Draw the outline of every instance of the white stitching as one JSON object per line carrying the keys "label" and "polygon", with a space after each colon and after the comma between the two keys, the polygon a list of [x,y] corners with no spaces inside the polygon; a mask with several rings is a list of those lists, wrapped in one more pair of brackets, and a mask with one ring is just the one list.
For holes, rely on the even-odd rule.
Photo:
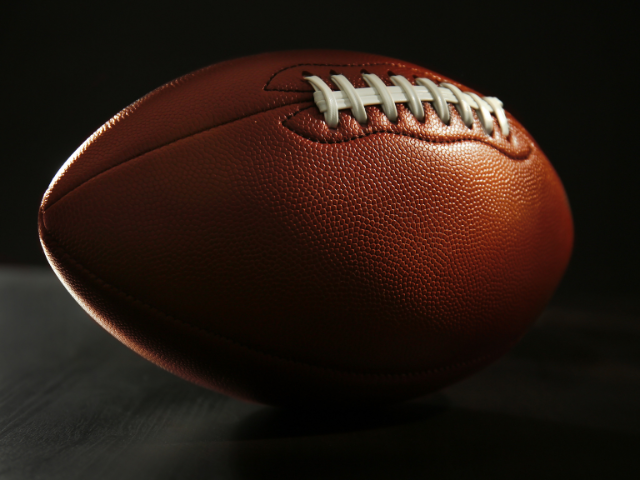
{"label": "white stitching", "polygon": [[405,77],[394,75],[390,77],[395,86],[387,86],[376,74],[361,74],[369,88],[355,88],[344,75],[334,75],[330,78],[338,85],[339,91],[333,91],[320,77],[314,76],[304,77],[315,88],[314,101],[320,112],[324,114],[326,122],[330,128],[337,128],[339,121],[339,110],[351,109],[356,119],[361,123],[366,123],[367,116],[363,106],[374,105],[381,105],[384,112],[393,123],[397,120],[396,103],[407,103],[411,112],[420,122],[425,117],[421,102],[431,102],[443,123],[449,124],[450,118],[447,103],[454,104],[465,124],[470,128],[473,124],[473,115],[471,109],[476,110],[484,131],[490,136],[493,131],[493,121],[491,113],[495,115],[503,135],[508,137],[510,129],[501,101],[494,97],[481,97],[470,92],[463,92],[453,85],[443,82],[438,86],[427,78],[415,78],[416,86],[412,85]]}
{"label": "white stitching", "polygon": [[424,121],[424,109],[415,88],[405,77],[398,75],[390,76],[391,81],[402,89],[407,97],[409,108],[413,115],[420,121]]}
{"label": "white stitching", "polygon": [[450,90],[458,101],[455,106],[459,113],[465,125],[470,129],[473,125],[474,121],[470,106],[465,96],[459,88],[449,83],[443,82],[440,85]]}
{"label": "white stitching", "polygon": [[333,75],[331,78],[333,82],[337,85],[340,90],[346,94],[352,106],[351,109],[357,121],[363,124],[367,122],[367,114],[364,106],[355,88],[344,75]]}
{"label": "white stitching", "polygon": [[334,128],[338,125],[339,119],[338,111],[339,107],[337,103],[336,95],[322,79],[316,76],[306,77],[306,78],[311,84],[316,91],[320,92],[325,103],[325,120],[330,127]]}
{"label": "white stitching", "polygon": [[416,78],[416,83],[427,88],[432,97],[433,105],[437,113],[444,124],[449,125],[450,121],[450,114],[448,106],[443,96],[441,91],[435,83],[429,79],[425,78]]}
{"label": "white stitching", "polygon": [[365,81],[375,92],[380,99],[384,113],[385,113],[391,122],[396,122],[398,116],[395,102],[390,93],[387,86],[382,81],[379,77],[373,74],[362,74],[362,76]]}
{"label": "white stitching", "polygon": [[491,135],[493,131],[493,122],[489,111],[486,102],[484,102],[477,94],[470,92],[465,93],[470,96],[476,103],[480,108],[476,110],[483,128],[487,135]]}
{"label": "white stitching", "polygon": [[509,134],[509,124],[507,119],[501,102],[497,98],[493,97],[484,97],[483,100],[489,104],[492,108],[493,112],[498,120],[502,133],[506,138]]}

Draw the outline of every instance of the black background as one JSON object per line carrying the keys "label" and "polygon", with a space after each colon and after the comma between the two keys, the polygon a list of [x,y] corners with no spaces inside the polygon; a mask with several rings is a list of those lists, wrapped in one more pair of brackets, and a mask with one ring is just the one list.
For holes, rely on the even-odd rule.
{"label": "black background", "polygon": [[0,239],[0,263],[46,264],[37,239],[36,214],[39,202],[49,182],[66,158],[94,131],[118,111],[156,87],[193,70],[229,58],[273,50],[331,48],[371,52],[411,61],[449,76],[487,95],[497,96],[536,138],[562,178],[572,205],[576,232],[574,257],[558,295],[571,297],[587,295],[627,296],[639,292],[640,244],[637,153],[632,147],[640,124],[633,78],[637,52],[635,32],[625,20],[632,15],[610,3],[605,8],[571,7],[567,1],[543,9],[537,2],[502,4],[494,2],[457,3],[447,2],[328,3],[324,2],[275,3],[221,2],[194,3],[94,2],[74,6],[56,2],[15,4],[4,14],[2,130],[4,151],[0,181],[0,212],[3,229]]}
{"label": "black background", "polygon": [[[2,153],[0,175],[0,478],[267,478],[638,478],[640,438],[640,320],[638,158],[637,30],[633,15],[611,1],[600,8],[566,2],[544,8],[537,2],[384,2],[219,3],[153,2],[15,3],[2,9],[1,111]],[[424,401],[406,404],[395,410],[353,416],[309,415],[246,404],[184,382],[137,356],[93,324],[48,270],[24,265],[46,266],[37,235],[37,211],[41,197],[58,168],[89,135],[125,106],[171,79],[218,61],[265,51],[331,47],[375,53],[418,63],[501,100],[538,141],[563,180],[572,206],[576,233],[574,256],[554,301],[520,344],[500,362]]]}

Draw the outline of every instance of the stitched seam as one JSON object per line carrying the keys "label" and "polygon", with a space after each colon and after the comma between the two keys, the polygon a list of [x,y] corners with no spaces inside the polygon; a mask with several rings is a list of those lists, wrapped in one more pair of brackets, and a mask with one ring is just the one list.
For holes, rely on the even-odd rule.
{"label": "stitched seam", "polygon": [[309,101],[306,100],[298,102],[294,102],[274,107],[274,108],[261,111],[233,119],[227,122],[216,125],[212,127],[208,127],[158,146],[145,151],[135,156],[122,161],[104,170],[97,173],[84,181],[67,192],[55,201],[47,206],[45,211],[52,207],[68,195],[93,179],[106,173],[111,170],[131,161],[135,160],[150,153],[163,149],[181,141],[226,125],[274,110],[293,105],[306,103]]}
{"label": "stitched seam", "polygon": [[72,263],[91,278],[98,282],[104,289],[109,289],[128,302],[137,304],[171,322],[181,324],[189,328],[203,333],[232,345],[274,360],[293,364],[311,369],[333,374],[366,377],[385,377],[390,378],[427,376],[467,367],[498,356],[499,355],[485,355],[466,361],[423,371],[394,373],[360,372],[343,370],[315,365],[297,360],[282,357],[256,349],[225,336],[199,326],[194,325],[182,319],[169,315],[154,307],[132,296],[103,280],[71,256],[62,246],[60,242],[46,227],[41,221],[41,227],[45,234],[55,243],[55,247]]}
{"label": "stitched seam", "polygon": [[[300,102],[294,102],[240,117],[212,127],[208,127],[172,141],[145,151],[108,168],[92,176],[81,183],[47,206],[45,211],[50,208],[71,193],[89,181],[107,172],[112,169],[150,153],[161,149],[188,138],[243,119],[283,107],[307,102],[305,101]],[[268,86],[275,77],[280,73],[287,70],[301,66],[323,66],[348,67],[389,65],[416,70],[421,70],[413,67],[407,67],[403,64],[383,62],[379,63],[348,64],[304,63],[294,65],[283,68],[277,71],[272,75],[262,89],[268,91],[276,91],[298,93],[313,93],[308,90],[292,90],[268,89]],[[206,66],[193,72],[170,82],[155,89],[131,105],[137,105],[150,96],[166,89],[174,87],[180,82],[188,78],[194,77],[198,73],[212,67]]]}
{"label": "stitched seam", "polygon": [[291,131],[295,134],[312,142],[324,144],[337,144],[344,143],[374,135],[383,134],[388,134],[408,137],[434,144],[451,144],[463,142],[476,142],[487,146],[514,160],[524,160],[529,159],[533,151],[533,146],[529,145],[527,152],[521,155],[515,155],[507,153],[495,146],[487,142],[480,139],[457,138],[448,140],[446,139],[437,139],[431,140],[412,133],[404,133],[391,131],[382,129],[369,133],[359,134],[355,134],[344,140],[324,140],[307,136],[302,134],[284,123],[303,111],[315,108],[314,105],[293,113],[281,122],[283,126]]}
{"label": "stitched seam", "polygon": [[[298,67],[305,66],[344,67],[354,67],[377,66],[385,66],[385,65],[403,68],[407,68],[411,70],[420,72],[426,69],[419,69],[421,68],[409,67],[400,63],[395,63],[382,62],[378,63],[345,64],[314,63],[302,63],[283,68],[272,75],[263,88],[264,90],[269,91],[295,92],[300,93],[313,93],[313,90],[287,90],[275,88],[268,89],[269,85],[277,75],[284,71]],[[434,76],[441,78],[438,74]]]}

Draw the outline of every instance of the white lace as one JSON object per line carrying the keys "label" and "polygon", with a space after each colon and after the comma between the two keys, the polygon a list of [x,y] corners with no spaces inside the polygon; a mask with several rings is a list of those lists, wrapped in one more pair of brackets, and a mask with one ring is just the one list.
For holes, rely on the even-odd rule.
{"label": "white lace", "polygon": [[419,121],[423,121],[425,115],[422,102],[430,102],[441,120],[447,125],[451,119],[447,103],[454,104],[466,126],[472,127],[474,120],[471,109],[475,110],[485,132],[489,135],[493,133],[494,123],[491,114],[495,115],[504,137],[509,136],[509,125],[501,101],[494,97],[481,97],[471,92],[463,92],[454,85],[443,82],[439,86],[427,78],[415,78],[417,86],[410,83],[405,77],[399,75],[389,76],[394,86],[388,86],[375,74],[362,74],[363,79],[370,88],[355,88],[344,75],[332,75],[331,79],[338,87],[340,91],[334,91],[318,76],[304,77],[314,88],[314,101],[320,112],[324,114],[328,127],[336,128],[339,122],[339,110],[350,109],[358,122],[364,124],[368,119],[365,106],[372,105],[380,105],[384,113],[392,122],[396,122],[398,115],[395,103],[406,103],[410,111]]}

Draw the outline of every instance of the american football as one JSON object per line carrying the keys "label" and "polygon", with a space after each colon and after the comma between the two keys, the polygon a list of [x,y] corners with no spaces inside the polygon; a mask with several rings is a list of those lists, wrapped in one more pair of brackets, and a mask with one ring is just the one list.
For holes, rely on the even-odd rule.
{"label": "american football", "polygon": [[539,146],[496,96],[484,95],[418,65],[371,54],[313,50],[262,54],[215,64],[164,85],[118,113],[80,146],[55,176],[41,202],[38,221],[41,244],[54,271],[72,295],[95,321],[138,354],[184,379],[240,399],[274,405],[390,403],[426,395],[482,369],[508,351],[542,312],[567,268],[573,244],[573,225],[569,204],[560,179]]}

